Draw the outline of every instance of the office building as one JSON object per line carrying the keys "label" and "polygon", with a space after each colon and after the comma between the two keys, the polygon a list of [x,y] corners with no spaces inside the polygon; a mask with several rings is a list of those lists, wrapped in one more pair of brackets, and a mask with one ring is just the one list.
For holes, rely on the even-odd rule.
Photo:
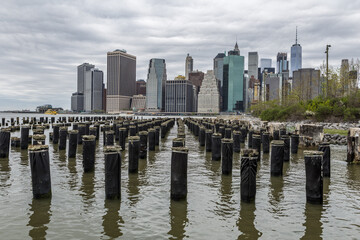
{"label": "office building", "polygon": [[139,94],[141,95],[134,95],[132,98],[131,105],[131,109],[134,111],[144,111],[144,110],[146,107],[146,99],[147,97],[143,95]]}
{"label": "office building", "polygon": [[294,71],[298,71],[297,70],[302,68],[302,48],[300,44],[298,43],[297,38],[297,28],[296,31],[296,35],[295,44],[292,45],[291,50],[291,66],[290,77],[292,77]]}
{"label": "office building", "polygon": [[189,73],[193,71],[193,59],[189,54],[188,52],[185,63],[185,77],[187,81],[189,78]]}
{"label": "office building", "polygon": [[84,97],[83,93],[80,93],[76,92],[72,94],[71,99],[71,110],[75,112],[82,112],[84,109],[84,105],[83,107],[84,101]]}
{"label": "office building", "polygon": [[223,65],[224,57],[226,56],[225,53],[218,53],[216,57],[214,58],[213,63],[213,69],[215,77],[218,82],[220,82],[220,86],[222,86],[223,82]]}
{"label": "office building", "polygon": [[85,84],[86,78],[89,78],[91,74],[91,71],[95,66],[91,64],[87,63],[83,63],[77,67],[77,92],[83,94],[85,90]]}
{"label": "office building", "polygon": [[311,100],[321,94],[322,90],[322,88],[320,78],[320,70],[316,70],[313,68],[302,68],[304,69],[299,69],[293,73],[292,87],[292,91],[293,91],[299,96],[300,100],[305,101]]}
{"label": "office building", "polygon": [[258,79],[258,53],[256,52],[249,52],[248,55],[248,75],[250,79],[253,75],[255,79]]}
{"label": "office building", "polygon": [[150,60],[149,65],[147,80],[147,90],[146,107],[147,109],[160,110],[164,110],[165,106],[165,83],[167,78],[166,69],[166,64],[164,59],[155,59],[155,58]]}
{"label": "office building", "polygon": [[204,77],[198,96],[198,108],[197,112],[202,113],[217,113],[219,112],[220,104],[220,96],[218,88],[218,82],[214,73],[214,71],[208,70]]}
{"label": "office building", "polygon": [[280,73],[287,72],[288,72],[289,68],[289,63],[287,59],[287,53],[278,53],[277,56],[277,73],[282,74]]}
{"label": "office building", "polygon": [[136,81],[136,95],[142,95],[146,96],[146,81],[142,79],[140,79]]}
{"label": "office building", "polygon": [[245,102],[244,94],[246,90],[244,87],[244,57],[239,55],[240,53],[237,42],[233,51],[229,51],[229,55],[224,58],[223,75],[223,86],[222,91],[223,105],[222,110],[230,112],[235,111],[244,111]]}
{"label": "office building", "polygon": [[195,70],[197,71],[190,72],[189,75],[189,79],[188,79],[196,88],[196,92],[199,93],[201,85],[202,85],[202,82],[204,78],[204,73],[201,71]]}
{"label": "office building", "polygon": [[261,58],[260,60],[260,64],[261,72],[263,72],[265,68],[271,68],[272,66],[272,59],[265,58]]}
{"label": "office building", "polygon": [[84,111],[88,112],[95,111],[99,111],[103,110],[103,104],[102,106],[103,98],[103,73],[101,70],[95,69],[94,68],[89,71],[86,72],[84,86]]}
{"label": "office building", "polygon": [[112,113],[118,113],[122,110],[126,110],[130,109],[130,101],[132,97],[136,92],[136,57],[127,53],[125,50],[115,50],[115,51],[107,53],[107,112]]}
{"label": "office building", "polygon": [[193,97],[194,91],[193,86],[191,82],[187,80],[180,79],[178,80],[170,80],[166,81],[165,88],[165,112],[193,112],[193,101],[194,95]]}

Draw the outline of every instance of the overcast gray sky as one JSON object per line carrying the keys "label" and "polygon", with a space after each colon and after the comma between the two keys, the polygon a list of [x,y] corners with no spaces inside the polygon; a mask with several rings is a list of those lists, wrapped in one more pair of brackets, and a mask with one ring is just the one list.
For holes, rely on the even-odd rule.
{"label": "overcast gray sky", "polygon": [[247,70],[247,55],[249,51],[258,51],[260,58],[272,58],[274,63],[277,52],[287,52],[290,56],[290,48],[295,40],[295,27],[298,26],[299,35],[298,40],[303,49],[303,67],[319,67],[325,58],[324,52],[326,44],[331,44],[330,57],[330,65],[338,66],[343,58],[360,58],[360,1],[348,0],[331,1],[319,0],[284,1],[253,0],[249,1],[193,0],[174,1],[168,0],[116,0],[112,1],[44,0],[10,0],[1,2],[0,15],[0,110],[17,109],[29,109],[34,110],[36,106],[48,103],[66,109],[70,109],[70,98],[72,93],[76,91],[77,65],[88,61],[104,71],[104,80],[106,84],[106,52],[118,49],[126,49],[128,53],[137,56],[137,79],[146,79],[148,63],[151,58],[162,58],[166,59],[168,79],[184,73],[184,63],[187,52],[194,58],[194,68],[203,71],[212,69],[213,59],[217,53],[232,49],[237,39],[241,54],[245,57]]}

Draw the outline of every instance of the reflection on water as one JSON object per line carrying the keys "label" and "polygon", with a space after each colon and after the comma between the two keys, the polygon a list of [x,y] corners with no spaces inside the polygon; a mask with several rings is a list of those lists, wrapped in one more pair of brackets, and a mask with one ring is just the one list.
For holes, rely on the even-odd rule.
{"label": "reflection on water", "polygon": [[232,176],[230,175],[221,175],[220,197],[220,198],[216,203],[217,205],[216,214],[223,217],[223,218],[227,218],[232,216],[235,215],[234,212],[234,207],[232,207],[234,203],[233,197],[232,182]]}
{"label": "reflection on water", "polygon": [[139,200],[139,178],[138,174],[134,173],[129,173],[128,176],[128,199],[130,200],[130,204],[131,206],[135,206]]}
{"label": "reflection on water", "polygon": [[241,202],[240,205],[240,215],[237,224],[239,231],[243,234],[239,235],[238,239],[258,239],[263,234],[257,230],[255,226],[255,213],[254,213],[256,209],[255,204],[255,202],[249,203]]}
{"label": "reflection on water", "polygon": [[184,234],[186,233],[185,228],[189,220],[187,214],[188,214],[187,209],[188,205],[187,200],[179,201],[175,201],[171,200],[170,203],[170,222],[171,228],[169,232],[167,233],[171,235],[172,236],[168,238],[171,239],[182,239],[187,237],[189,237]]}
{"label": "reflection on water", "polygon": [[9,159],[7,158],[0,158],[0,187],[9,187],[12,185],[7,183],[10,178],[11,174],[11,169],[9,163]]}
{"label": "reflection on water", "polygon": [[82,184],[80,190],[82,192],[81,195],[83,197],[83,201],[85,204],[84,208],[86,212],[87,211],[89,210],[88,207],[91,206],[94,201],[95,194],[94,188],[95,184],[94,180],[95,176],[95,172],[90,172],[86,173],[83,173],[82,178]]}
{"label": "reflection on water", "polygon": [[104,216],[103,217],[103,221],[102,225],[104,229],[104,234],[109,237],[112,238],[117,238],[123,235],[121,231],[121,227],[123,227],[124,221],[120,215],[119,216],[120,204],[121,202],[118,200],[105,200],[105,208],[106,212]]}
{"label": "reflection on water", "polygon": [[276,177],[271,176],[270,178],[271,186],[270,185],[271,190],[271,194],[269,194],[269,203],[270,203],[272,208],[272,212],[276,214],[278,217],[282,213],[284,209],[279,206],[282,206],[281,203],[284,200],[283,189],[284,184],[283,177],[276,176]]}
{"label": "reflection on water", "polygon": [[77,185],[78,180],[78,176],[76,168],[76,159],[74,158],[69,158],[68,162],[69,178],[68,176],[69,181],[68,181],[70,188],[71,189],[75,189]]}
{"label": "reflection on water", "polygon": [[305,223],[302,225],[305,227],[305,231],[304,236],[300,239],[312,239],[310,240],[322,239],[322,236],[321,238],[323,228],[321,220],[323,209],[323,205],[319,204],[312,204],[306,203],[305,208]]}
{"label": "reflection on water", "polygon": [[29,164],[28,150],[21,150],[20,157],[21,165],[25,165],[28,166]]}
{"label": "reflection on water", "polygon": [[50,221],[51,212],[50,210],[51,202],[51,198],[46,198],[48,199],[33,199],[31,204],[30,205],[30,211],[32,212],[30,216],[28,226],[32,227],[29,232],[29,236],[33,239],[45,239],[46,237],[46,230],[49,228],[46,226]]}

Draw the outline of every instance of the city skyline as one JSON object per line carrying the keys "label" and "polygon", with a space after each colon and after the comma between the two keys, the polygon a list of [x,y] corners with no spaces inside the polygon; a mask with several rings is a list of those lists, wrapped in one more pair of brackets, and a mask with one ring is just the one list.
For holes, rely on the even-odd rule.
{"label": "city skyline", "polygon": [[[302,47],[302,68],[318,68],[325,58],[325,44],[331,44],[330,55],[330,65],[339,67],[342,59],[360,58],[360,45],[357,41],[360,33],[356,24],[360,19],[358,11],[360,3],[348,1],[336,2],[289,1],[278,4],[273,2],[257,1],[250,3],[231,3],[223,1],[204,1],[175,3],[168,1],[138,1],[134,3],[126,0],[120,4],[115,1],[100,5],[88,0],[85,5],[78,1],[51,2],[43,1],[31,2],[18,0],[4,3],[0,11],[2,33],[0,43],[3,55],[0,61],[2,68],[0,75],[0,110],[19,109],[29,109],[34,110],[36,106],[48,103],[70,110],[70,96],[76,89],[77,74],[76,68],[80,63],[89,62],[96,65],[100,69],[106,69],[106,53],[115,49],[125,49],[137,58],[136,79],[146,79],[148,61],[152,58],[162,58],[166,60],[168,79],[172,79],[179,74],[184,75],[185,64],[184,59],[188,53],[194,58],[194,70],[206,71],[212,69],[214,57],[219,53],[232,49],[237,39],[241,54],[245,59],[245,66],[248,66],[248,52],[258,52],[260,58],[271,58],[274,66],[278,52],[286,52],[290,59],[290,49],[294,42],[294,31],[298,25],[298,41]],[[292,18],[285,18],[280,12],[290,13]],[[262,16],[256,21],[252,20],[257,16]],[[202,14],[198,15],[198,9],[202,9]],[[104,80],[108,73],[104,70]],[[261,14],[262,9],[268,14]]]}

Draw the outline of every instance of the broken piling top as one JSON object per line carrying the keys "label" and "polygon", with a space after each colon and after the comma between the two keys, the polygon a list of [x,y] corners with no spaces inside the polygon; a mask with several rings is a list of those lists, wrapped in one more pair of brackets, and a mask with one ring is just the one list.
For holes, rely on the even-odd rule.
{"label": "broken piling top", "polygon": [[172,152],[184,153],[188,153],[188,148],[186,147],[172,147]]}
{"label": "broken piling top", "polygon": [[[229,138],[224,138],[220,141],[223,143],[233,143],[233,139]],[[220,135],[221,135],[221,134],[220,133]]]}
{"label": "broken piling top", "polygon": [[351,128],[350,127],[349,132],[350,137],[359,137],[360,135],[360,128]]}
{"label": "broken piling top", "polygon": [[114,146],[105,146],[104,151],[105,154],[109,154],[116,153],[114,152],[121,153],[119,152],[123,149],[121,147],[117,145],[112,145]]}
{"label": "broken piling top", "polygon": [[141,131],[140,130],[139,135],[146,135],[147,137],[148,133],[147,131]]}
{"label": "broken piling top", "polygon": [[78,130],[69,130],[68,133],[71,134],[78,134]]}
{"label": "broken piling top", "polygon": [[48,145],[30,145],[28,148],[29,152],[33,152],[46,151],[49,149]]}
{"label": "broken piling top", "polygon": [[241,150],[241,156],[248,157],[257,157],[259,153],[258,152],[256,149],[245,149]]}
{"label": "broken piling top", "polygon": [[323,156],[323,152],[321,151],[304,151],[304,156],[319,156],[317,155]]}
{"label": "broken piling top", "polygon": [[11,132],[11,128],[2,128],[1,127],[0,132]]}
{"label": "broken piling top", "polygon": [[129,143],[133,143],[135,141],[140,141],[140,137],[138,136],[132,136],[128,137],[128,139]]}
{"label": "broken piling top", "polygon": [[83,135],[82,138],[83,141],[95,141],[96,137],[97,136],[91,135]]}
{"label": "broken piling top", "polygon": [[36,140],[45,140],[46,138],[47,137],[43,134],[35,134],[34,136],[33,134],[33,139]]}
{"label": "broken piling top", "polygon": [[65,126],[61,127],[58,129],[61,131],[67,131],[69,129]]}
{"label": "broken piling top", "polygon": [[213,137],[217,137],[221,138],[222,136],[222,134],[220,133],[213,133],[212,135]]}
{"label": "broken piling top", "polygon": [[108,134],[112,134],[116,133],[112,130],[107,131],[105,132],[106,136]]}
{"label": "broken piling top", "polygon": [[300,137],[310,137],[312,138],[314,142],[318,143],[322,142],[324,135],[323,131],[323,127],[322,125],[312,124],[297,124],[296,126],[296,130],[300,131],[299,132]]}
{"label": "broken piling top", "polygon": [[269,133],[273,135],[274,131],[277,131],[283,128],[287,128],[286,127],[283,123],[277,122],[270,122],[268,123]]}
{"label": "broken piling top", "polygon": [[271,145],[282,146],[284,146],[284,141],[282,140],[273,140],[272,142],[271,140]]}

